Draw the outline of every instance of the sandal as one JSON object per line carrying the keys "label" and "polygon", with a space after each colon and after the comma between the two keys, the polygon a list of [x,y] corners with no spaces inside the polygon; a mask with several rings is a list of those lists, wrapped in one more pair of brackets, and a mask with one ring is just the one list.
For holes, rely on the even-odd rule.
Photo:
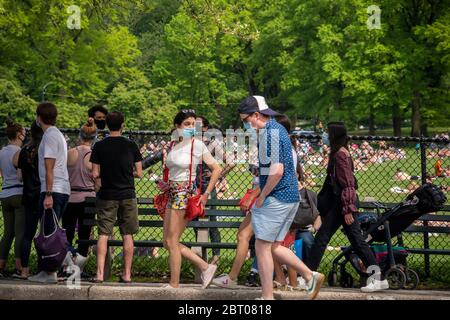
{"label": "sandal", "polygon": [[120,276],[119,283],[122,283],[129,284],[133,282],[130,280],[124,280],[122,276],[121,278]]}
{"label": "sandal", "polygon": [[286,286],[284,285],[279,282],[274,280],[273,283],[273,288],[274,290],[278,290],[283,291],[283,288]]}
{"label": "sandal", "polygon": [[88,282],[92,283],[96,283],[100,284],[98,283],[103,283],[103,280],[101,280],[96,278],[92,278],[88,280],[90,281]]}

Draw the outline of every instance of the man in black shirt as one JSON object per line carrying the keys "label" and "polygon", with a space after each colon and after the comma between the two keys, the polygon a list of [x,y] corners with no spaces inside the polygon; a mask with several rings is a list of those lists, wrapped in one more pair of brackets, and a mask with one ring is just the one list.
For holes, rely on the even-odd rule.
{"label": "man in black shirt", "polygon": [[135,177],[140,178],[142,174],[142,157],[136,143],[122,136],[124,117],[121,112],[110,112],[106,118],[106,123],[110,131],[110,135],[94,145],[90,160],[93,164],[93,177],[101,180],[101,186],[97,196],[97,202],[99,238],[97,245],[97,275],[93,282],[104,282],[104,269],[108,237],[112,235],[116,220],[118,220],[123,241],[124,251],[124,271],[120,282],[131,283],[131,269],[134,247],[133,236],[138,230],[138,212],[134,181]]}

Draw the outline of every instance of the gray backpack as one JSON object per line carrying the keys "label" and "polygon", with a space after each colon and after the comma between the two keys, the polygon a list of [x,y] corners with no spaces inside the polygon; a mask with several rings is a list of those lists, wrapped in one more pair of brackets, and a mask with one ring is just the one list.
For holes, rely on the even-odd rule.
{"label": "gray backpack", "polygon": [[309,225],[312,225],[317,217],[319,216],[319,212],[317,208],[317,194],[314,192],[303,187],[300,191],[301,200],[296,214],[293,221],[290,229],[300,229],[304,228]]}

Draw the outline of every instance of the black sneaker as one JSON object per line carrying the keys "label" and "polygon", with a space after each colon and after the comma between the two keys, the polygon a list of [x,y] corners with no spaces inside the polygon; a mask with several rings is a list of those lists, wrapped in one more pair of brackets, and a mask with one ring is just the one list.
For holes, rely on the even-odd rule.
{"label": "black sneaker", "polygon": [[255,272],[251,271],[249,275],[247,277],[246,281],[245,286],[252,287],[258,287],[260,286],[259,281],[259,274]]}
{"label": "black sneaker", "polygon": [[67,272],[63,270],[60,270],[57,274],[57,278],[59,282],[67,281],[67,280],[72,274]]}
{"label": "black sneaker", "polygon": [[27,279],[27,277],[23,277],[21,271],[22,270],[16,269],[15,270],[11,277],[15,279],[23,280]]}

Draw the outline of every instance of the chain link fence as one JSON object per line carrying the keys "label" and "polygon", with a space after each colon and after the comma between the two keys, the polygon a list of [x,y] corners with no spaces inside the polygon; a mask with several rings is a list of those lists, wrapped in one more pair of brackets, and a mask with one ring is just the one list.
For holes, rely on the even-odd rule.
{"label": "chain link fence", "polygon": [[[431,181],[442,188],[450,200],[450,142],[444,139],[435,139],[351,136],[350,150],[354,160],[356,175],[359,187],[358,192],[361,201],[377,201],[387,203],[399,203],[413,190],[426,181]],[[306,186],[318,193],[326,176],[327,156],[327,147],[322,145],[320,136],[311,135],[307,136],[296,136],[296,149],[305,172]],[[234,142],[232,146],[224,146],[225,150],[230,147],[236,159],[236,166],[216,187],[217,199],[240,199],[251,186],[252,176],[249,169],[248,147],[238,147]],[[168,254],[165,248],[136,248],[133,265],[133,272],[136,280],[144,276],[146,281],[165,281],[169,277]],[[419,254],[409,254],[407,264],[424,278],[428,273],[432,280],[450,285],[450,255],[432,255],[428,258]],[[157,132],[130,131],[123,134],[138,143],[144,158],[167,146],[170,139],[168,134]],[[144,172],[143,178],[136,180],[137,197],[150,199],[158,193],[155,181],[162,175],[162,163],[159,162]],[[326,274],[329,270],[333,260],[340,252],[340,247],[350,244],[340,229],[333,237],[327,249],[319,269]],[[429,249],[450,249],[450,234],[429,234]],[[233,261],[235,250],[221,249],[218,273],[229,272]],[[162,241],[162,228],[144,227],[140,231],[135,240],[153,240]],[[403,238],[406,248],[424,248],[424,234],[404,233]],[[113,272],[118,273],[122,266],[122,247],[112,248],[113,264]],[[187,282],[193,281],[194,273],[193,266],[183,260],[182,269],[182,281]],[[219,229],[222,242],[236,242],[237,229]],[[78,129],[63,129],[70,147],[75,146],[77,143]],[[253,260],[249,255],[241,272],[240,281],[244,280],[250,269]],[[182,241],[195,241],[196,237],[193,228],[188,228],[183,235]],[[95,255],[91,254],[86,268],[87,272],[95,273]],[[442,161],[440,167],[448,170],[436,178],[438,160]],[[140,220],[151,219],[159,219],[159,216],[140,216]],[[35,267],[35,255],[33,250],[30,266]],[[241,218],[218,218],[223,220],[240,221]],[[0,234],[3,234],[3,220],[0,216]],[[425,259],[429,259],[429,273],[425,269]],[[6,145],[5,137],[0,137],[0,145]],[[13,260],[12,255],[8,266],[13,269]],[[118,227],[114,237],[120,239]],[[98,232],[94,229],[92,237],[96,238]],[[208,254],[210,258],[213,253],[208,248]],[[438,222],[448,227],[447,222]],[[348,268],[351,275],[356,273]]]}

